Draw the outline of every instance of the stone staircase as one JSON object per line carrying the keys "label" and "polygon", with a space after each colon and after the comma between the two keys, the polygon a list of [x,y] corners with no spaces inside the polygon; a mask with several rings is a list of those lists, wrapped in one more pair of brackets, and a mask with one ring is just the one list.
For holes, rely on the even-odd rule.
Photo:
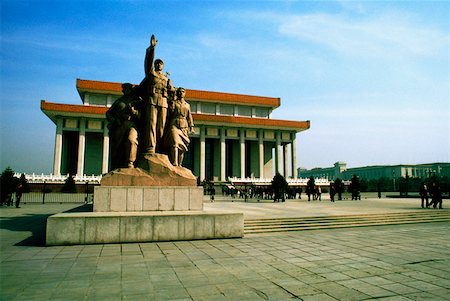
{"label": "stone staircase", "polygon": [[414,211],[398,213],[374,214],[343,215],[339,216],[326,216],[310,217],[288,218],[258,219],[246,219],[244,222],[244,234],[248,234],[274,232],[295,231],[306,230],[328,229],[369,226],[386,225],[408,224],[419,223],[442,222],[450,222],[450,210],[445,210],[433,209],[429,210]]}

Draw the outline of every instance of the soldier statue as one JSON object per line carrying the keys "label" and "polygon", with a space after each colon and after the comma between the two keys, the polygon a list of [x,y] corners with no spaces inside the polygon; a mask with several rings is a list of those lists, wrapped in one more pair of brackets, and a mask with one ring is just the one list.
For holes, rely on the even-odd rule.
{"label": "soldier statue", "polygon": [[168,101],[167,99],[169,94],[173,89],[171,81],[163,72],[164,62],[160,59],[154,60],[155,52],[155,48],[157,41],[154,35],[151,35],[150,44],[146,51],[145,64],[145,77],[139,86],[140,90],[140,94],[143,100],[142,117],[141,141],[144,155],[150,155],[156,152],[163,153],[161,142],[163,136],[167,115]]}

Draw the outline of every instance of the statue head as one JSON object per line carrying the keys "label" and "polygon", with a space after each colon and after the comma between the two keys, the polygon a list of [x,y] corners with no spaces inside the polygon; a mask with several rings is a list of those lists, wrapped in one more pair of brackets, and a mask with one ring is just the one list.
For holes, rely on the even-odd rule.
{"label": "statue head", "polygon": [[157,71],[162,71],[164,66],[164,62],[160,59],[156,59],[154,62],[154,69]]}
{"label": "statue head", "polygon": [[178,87],[176,93],[177,99],[182,100],[180,99],[184,99],[185,95],[185,89],[182,87]]}
{"label": "statue head", "polygon": [[129,83],[123,83],[122,86],[122,91],[124,95],[128,95],[132,93],[133,89],[133,85]]}

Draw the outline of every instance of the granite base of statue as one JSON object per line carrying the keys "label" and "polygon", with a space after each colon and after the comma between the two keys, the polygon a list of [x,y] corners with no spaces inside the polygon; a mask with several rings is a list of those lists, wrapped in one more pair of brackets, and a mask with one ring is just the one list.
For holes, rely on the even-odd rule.
{"label": "granite base of statue", "polygon": [[77,245],[90,244],[123,243],[209,239],[239,238],[243,236],[243,213],[234,213],[203,210],[203,187],[196,185],[196,177],[186,168],[171,165],[166,155],[156,154],[148,157],[136,168],[119,168],[103,176],[100,186],[95,187],[94,195],[93,212],[60,213],[49,217],[47,221],[47,228],[46,245]]}

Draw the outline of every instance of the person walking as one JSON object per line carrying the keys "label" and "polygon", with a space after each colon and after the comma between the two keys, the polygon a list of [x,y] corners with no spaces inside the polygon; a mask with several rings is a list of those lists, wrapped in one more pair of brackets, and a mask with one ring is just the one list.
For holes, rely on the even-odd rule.
{"label": "person walking", "polygon": [[317,200],[321,201],[321,197],[322,191],[320,186],[317,186],[316,191],[317,196],[316,197]]}
{"label": "person walking", "polygon": [[334,186],[334,184],[331,184],[330,187],[330,192],[329,190],[330,196],[330,200],[331,202],[335,202],[334,199],[336,192]]}
{"label": "person walking", "polygon": [[429,206],[428,189],[425,183],[423,182],[422,182],[419,190],[419,194],[421,198],[421,206],[423,209],[425,204],[426,208],[430,207]]}
{"label": "person walking", "polygon": [[432,204],[434,209],[435,208],[438,206],[439,209],[442,209],[442,193],[438,184],[439,183],[433,182],[430,189],[430,193],[432,200],[430,204],[431,206]]}
{"label": "person walking", "polygon": [[16,208],[20,208],[20,202],[22,195],[23,191],[23,187],[22,183],[19,183],[19,184],[16,190],[16,199],[15,206]]}

